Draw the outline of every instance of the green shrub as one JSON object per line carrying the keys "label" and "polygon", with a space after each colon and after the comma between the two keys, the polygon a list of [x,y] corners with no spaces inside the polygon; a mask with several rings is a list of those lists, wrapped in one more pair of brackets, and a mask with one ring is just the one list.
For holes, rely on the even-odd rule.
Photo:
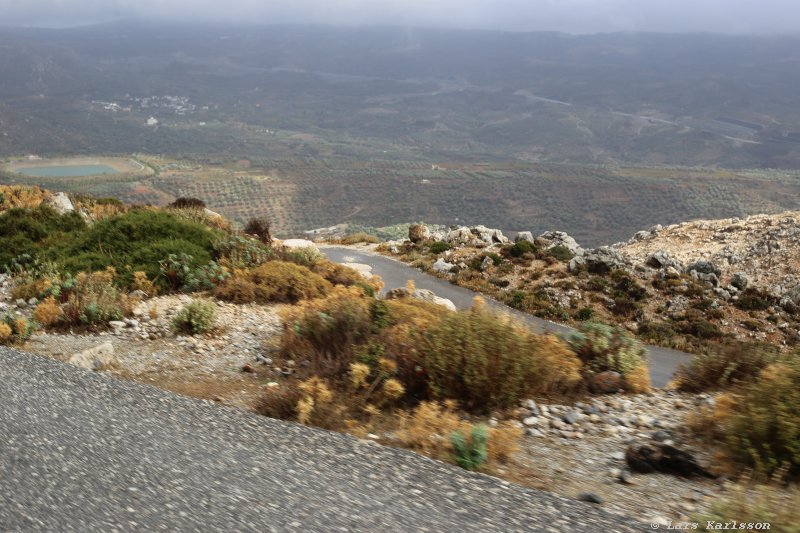
{"label": "green shrub", "polygon": [[314,247],[308,247],[294,248],[282,250],[279,254],[279,257],[284,261],[294,263],[309,268],[326,259],[325,256]]}
{"label": "green shrub", "polygon": [[159,271],[159,262],[167,258],[170,254],[191,256],[194,268],[210,263],[219,234],[201,224],[181,219],[167,212],[141,209],[98,222],[63,251],[65,267],[71,272],[88,271],[113,266],[121,273],[144,271],[151,280],[157,278]]}
{"label": "green shrub", "polygon": [[214,324],[216,316],[216,305],[212,302],[200,300],[196,300],[184,306],[178,314],[173,318],[172,326],[175,331],[185,333],[192,335],[205,333],[211,330]]}
{"label": "green shrub", "polygon": [[50,293],[54,299],[56,296],[65,302],[63,306],[63,321],[68,325],[81,325],[88,326],[103,325],[112,320],[119,320],[130,312],[128,299],[124,294],[120,293],[114,285],[115,273],[112,268],[104,271],[88,273],[80,273],[73,278],[68,276],[51,288]]}
{"label": "green shrub", "polygon": [[214,254],[218,262],[232,269],[239,268],[249,268],[261,265],[271,259],[275,258],[276,254],[271,248],[260,241],[250,237],[238,235],[228,235],[214,243]]}
{"label": "green shrub", "polygon": [[623,329],[596,322],[584,322],[579,326],[577,331],[570,337],[569,344],[583,363],[586,372],[592,374],[607,371],[615,371],[627,378],[635,376],[641,378],[641,370],[646,368],[646,349]]}
{"label": "green shrub", "polygon": [[182,254],[178,255],[170,254],[167,259],[159,262],[159,279],[164,280],[172,290],[181,290],[185,292],[192,292],[213,289],[230,277],[229,272],[214,261],[198,267],[193,267],[194,259],[191,255]]}
{"label": "green shrub", "polygon": [[548,250],[550,256],[554,257],[558,260],[563,262],[571,260],[575,255],[566,247],[562,245],[558,245],[553,247]]}
{"label": "green shrub", "polygon": [[271,261],[258,267],[240,272],[217,287],[214,292],[215,296],[221,299],[238,303],[246,303],[255,302],[263,304],[272,303],[295,303],[301,300],[321,297],[328,293],[332,286],[327,280],[303,266],[293,263],[282,261]]}
{"label": "green shrub", "polygon": [[576,312],[576,319],[582,321],[587,321],[591,319],[594,315],[594,310],[590,307],[583,307]]}
{"label": "green shrub", "polygon": [[439,254],[451,249],[451,245],[444,241],[437,241],[430,244],[429,249],[430,253],[435,254]]}
{"label": "green shrub", "polygon": [[694,356],[688,365],[683,365],[677,373],[676,378],[679,388],[686,391],[695,392],[711,389],[724,388],[754,380],[764,368],[777,361],[779,356],[774,346],[752,343],[735,342],[716,346]]}
{"label": "green shrub", "polygon": [[784,466],[788,469],[788,474],[793,477],[800,476],[800,385],[800,359],[794,354],[780,362],[767,366],[753,383],[746,385],[736,397],[735,405],[722,425],[728,450],[735,457],[755,466],[758,471],[769,474]]}
{"label": "green shrub", "polygon": [[531,253],[535,253],[536,249],[533,243],[525,240],[521,240],[516,242],[516,243],[508,248],[508,253],[513,257],[517,258],[521,257],[526,254]]}
{"label": "green shrub", "polygon": [[772,305],[772,298],[765,293],[754,288],[748,288],[740,294],[734,304],[738,308],[745,311],[766,310]]}
{"label": "green shrub", "polygon": [[35,257],[43,259],[56,259],[51,248],[60,246],[86,231],[86,224],[78,214],[73,212],[61,216],[51,208],[43,206],[33,209],[26,209],[18,208],[10,209],[0,214],[0,269],[10,268],[14,259],[22,256]]}
{"label": "green shrub", "polygon": [[482,424],[476,424],[472,429],[469,441],[464,437],[462,432],[458,430],[454,431],[451,435],[451,442],[454,454],[454,461],[461,467],[468,470],[476,470],[488,461],[488,441],[489,437],[488,428]]}
{"label": "green shrub", "polygon": [[533,335],[525,327],[513,322],[510,318],[492,313],[479,306],[464,312],[449,313],[425,331],[420,345],[421,365],[426,375],[430,394],[435,399],[454,399],[467,409],[482,412],[510,407],[526,395],[536,392],[555,391],[565,392],[575,386],[580,379],[580,363],[564,343],[551,337]]}

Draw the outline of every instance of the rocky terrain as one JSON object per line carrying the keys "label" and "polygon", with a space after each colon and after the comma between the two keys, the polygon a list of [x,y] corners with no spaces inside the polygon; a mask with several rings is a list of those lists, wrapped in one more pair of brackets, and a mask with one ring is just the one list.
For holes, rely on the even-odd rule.
{"label": "rocky terrain", "polygon": [[409,230],[409,240],[386,243],[379,249],[458,284],[490,295],[512,306],[560,322],[580,321],[589,318],[624,325],[628,330],[641,333],[646,341],[683,349],[696,349],[702,342],[729,339],[765,342],[783,346],[795,344],[800,338],[800,324],[796,317],[800,300],[800,278],[797,273],[800,262],[800,213],[788,212],[776,215],[759,215],[746,218],[687,222],[666,227],[658,226],[636,233],[629,241],[587,250],[565,232],[549,231],[536,236],[529,232],[519,232],[513,242],[500,231],[482,226],[445,228],[416,225]]}
{"label": "rocky terrain", "polygon": [[[599,396],[573,406],[527,400],[512,414],[512,421],[525,431],[522,447],[514,461],[496,473],[507,479],[591,502],[617,514],[648,522],[689,517],[704,507],[726,487],[715,481],[664,474],[636,474],[626,468],[624,453],[629,444],[642,441],[663,442],[689,447],[696,454],[701,448],[693,445],[684,429],[684,416],[703,403],[713,402],[712,397],[664,391],[653,394]],[[281,329],[280,306],[238,305],[217,301],[217,327],[211,334],[194,336],[175,334],[170,327],[173,317],[187,302],[204,296],[174,295],[143,299],[134,309],[132,318],[110,322],[107,329],[94,332],[41,332],[30,339],[23,349],[97,371],[103,371],[184,394],[251,410],[266,388],[281,386],[282,380],[291,375],[296,361],[273,361],[271,348]],[[0,288],[1,307],[15,315],[29,316],[37,301],[11,301],[8,279],[3,278]],[[429,291],[400,289],[389,291],[388,298],[417,297],[452,307]],[[392,431],[367,437],[390,446],[396,442]],[[491,426],[502,421],[492,418],[487,421]],[[699,457],[708,459],[701,451]]]}

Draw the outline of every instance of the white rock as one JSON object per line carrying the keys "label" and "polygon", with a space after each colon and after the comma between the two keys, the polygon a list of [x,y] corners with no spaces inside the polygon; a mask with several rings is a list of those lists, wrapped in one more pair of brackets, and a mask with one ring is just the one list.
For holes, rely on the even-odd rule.
{"label": "white rock", "polygon": [[312,241],[304,239],[287,239],[282,241],[282,245],[287,248],[291,249],[312,248],[316,250],[317,248],[315,244]]}
{"label": "white rock", "polygon": [[115,363],[114,352],[114,348],[111,342],[106,342],[97,346],[88,349],[73,355],[68,361],[69,363],[82,368],[90,370],[100,370],[108,367]]}

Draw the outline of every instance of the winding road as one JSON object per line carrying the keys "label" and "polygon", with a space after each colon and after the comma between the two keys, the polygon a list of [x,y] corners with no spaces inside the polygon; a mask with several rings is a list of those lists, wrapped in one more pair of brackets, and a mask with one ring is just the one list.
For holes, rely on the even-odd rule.
{"label": "winding road", "polygon": [[[474,298],[478,293],[455,285],[390,258],[373,253],[340,246],[321,246],[320,249],[331,261],[339,263],[359,263],[369,265],[373,273],[379,275],[385,283],[385,290],[404,286],[408,280],[412,280],[417,288],[430,290],[441,297],[449,299],[460,309],[469,308]],[[651,383],[656,387],[666,386],[679,366],[691,360],[691,354],[657,346],[646,346],[649,354],[649,364]],[[488,305],[495,309],[508,313],[528,324],[537,332],[550,332],[563,336],[569,336],[574,330],[570,327],[541,319],[514,309],[484,296]]]}

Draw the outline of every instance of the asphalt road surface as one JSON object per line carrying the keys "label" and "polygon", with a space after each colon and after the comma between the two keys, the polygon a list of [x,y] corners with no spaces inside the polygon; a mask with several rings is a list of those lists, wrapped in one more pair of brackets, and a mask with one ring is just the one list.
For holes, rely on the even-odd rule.
{"label": "asphalt road surface", "polygon": [[426,532],[644,532],[647,526],[608,514],[592,505],[505,483],[498,479],[472,473],[408,452],[365,443],[352,437],[270,419],[246,412],[184,397],[107,375],[85,371],[48,358],[0,349],[0,531],[94,532],[143,531],[265,532],[270,531],[334,532],[339,531]]}
{"label": "asphalt road surface", "polygon": [[[387,257],[368,252],[364,252],[345,247],[327,246],[319,248],[331,261],[342,263],[346,262],[367,264],[372,267],[372,272],[380,276],[385,284],[385,290],[404,286],[408,280],[413,280],[417,288],[430,290],[441,297],[449,299],[460,309],[468,309],[477,293],[468,289],[458,286]],[[646,346],[649,353],[649,367],[652,386],[665,387],[680,365],[691,360],[691,354],[656,346]],[[528,324],[538,332],[552,332],[566,337],[575,330],[567,326],[544,320],[516,310],[489,298],[484,297],[491,307],[509,313]]]}

